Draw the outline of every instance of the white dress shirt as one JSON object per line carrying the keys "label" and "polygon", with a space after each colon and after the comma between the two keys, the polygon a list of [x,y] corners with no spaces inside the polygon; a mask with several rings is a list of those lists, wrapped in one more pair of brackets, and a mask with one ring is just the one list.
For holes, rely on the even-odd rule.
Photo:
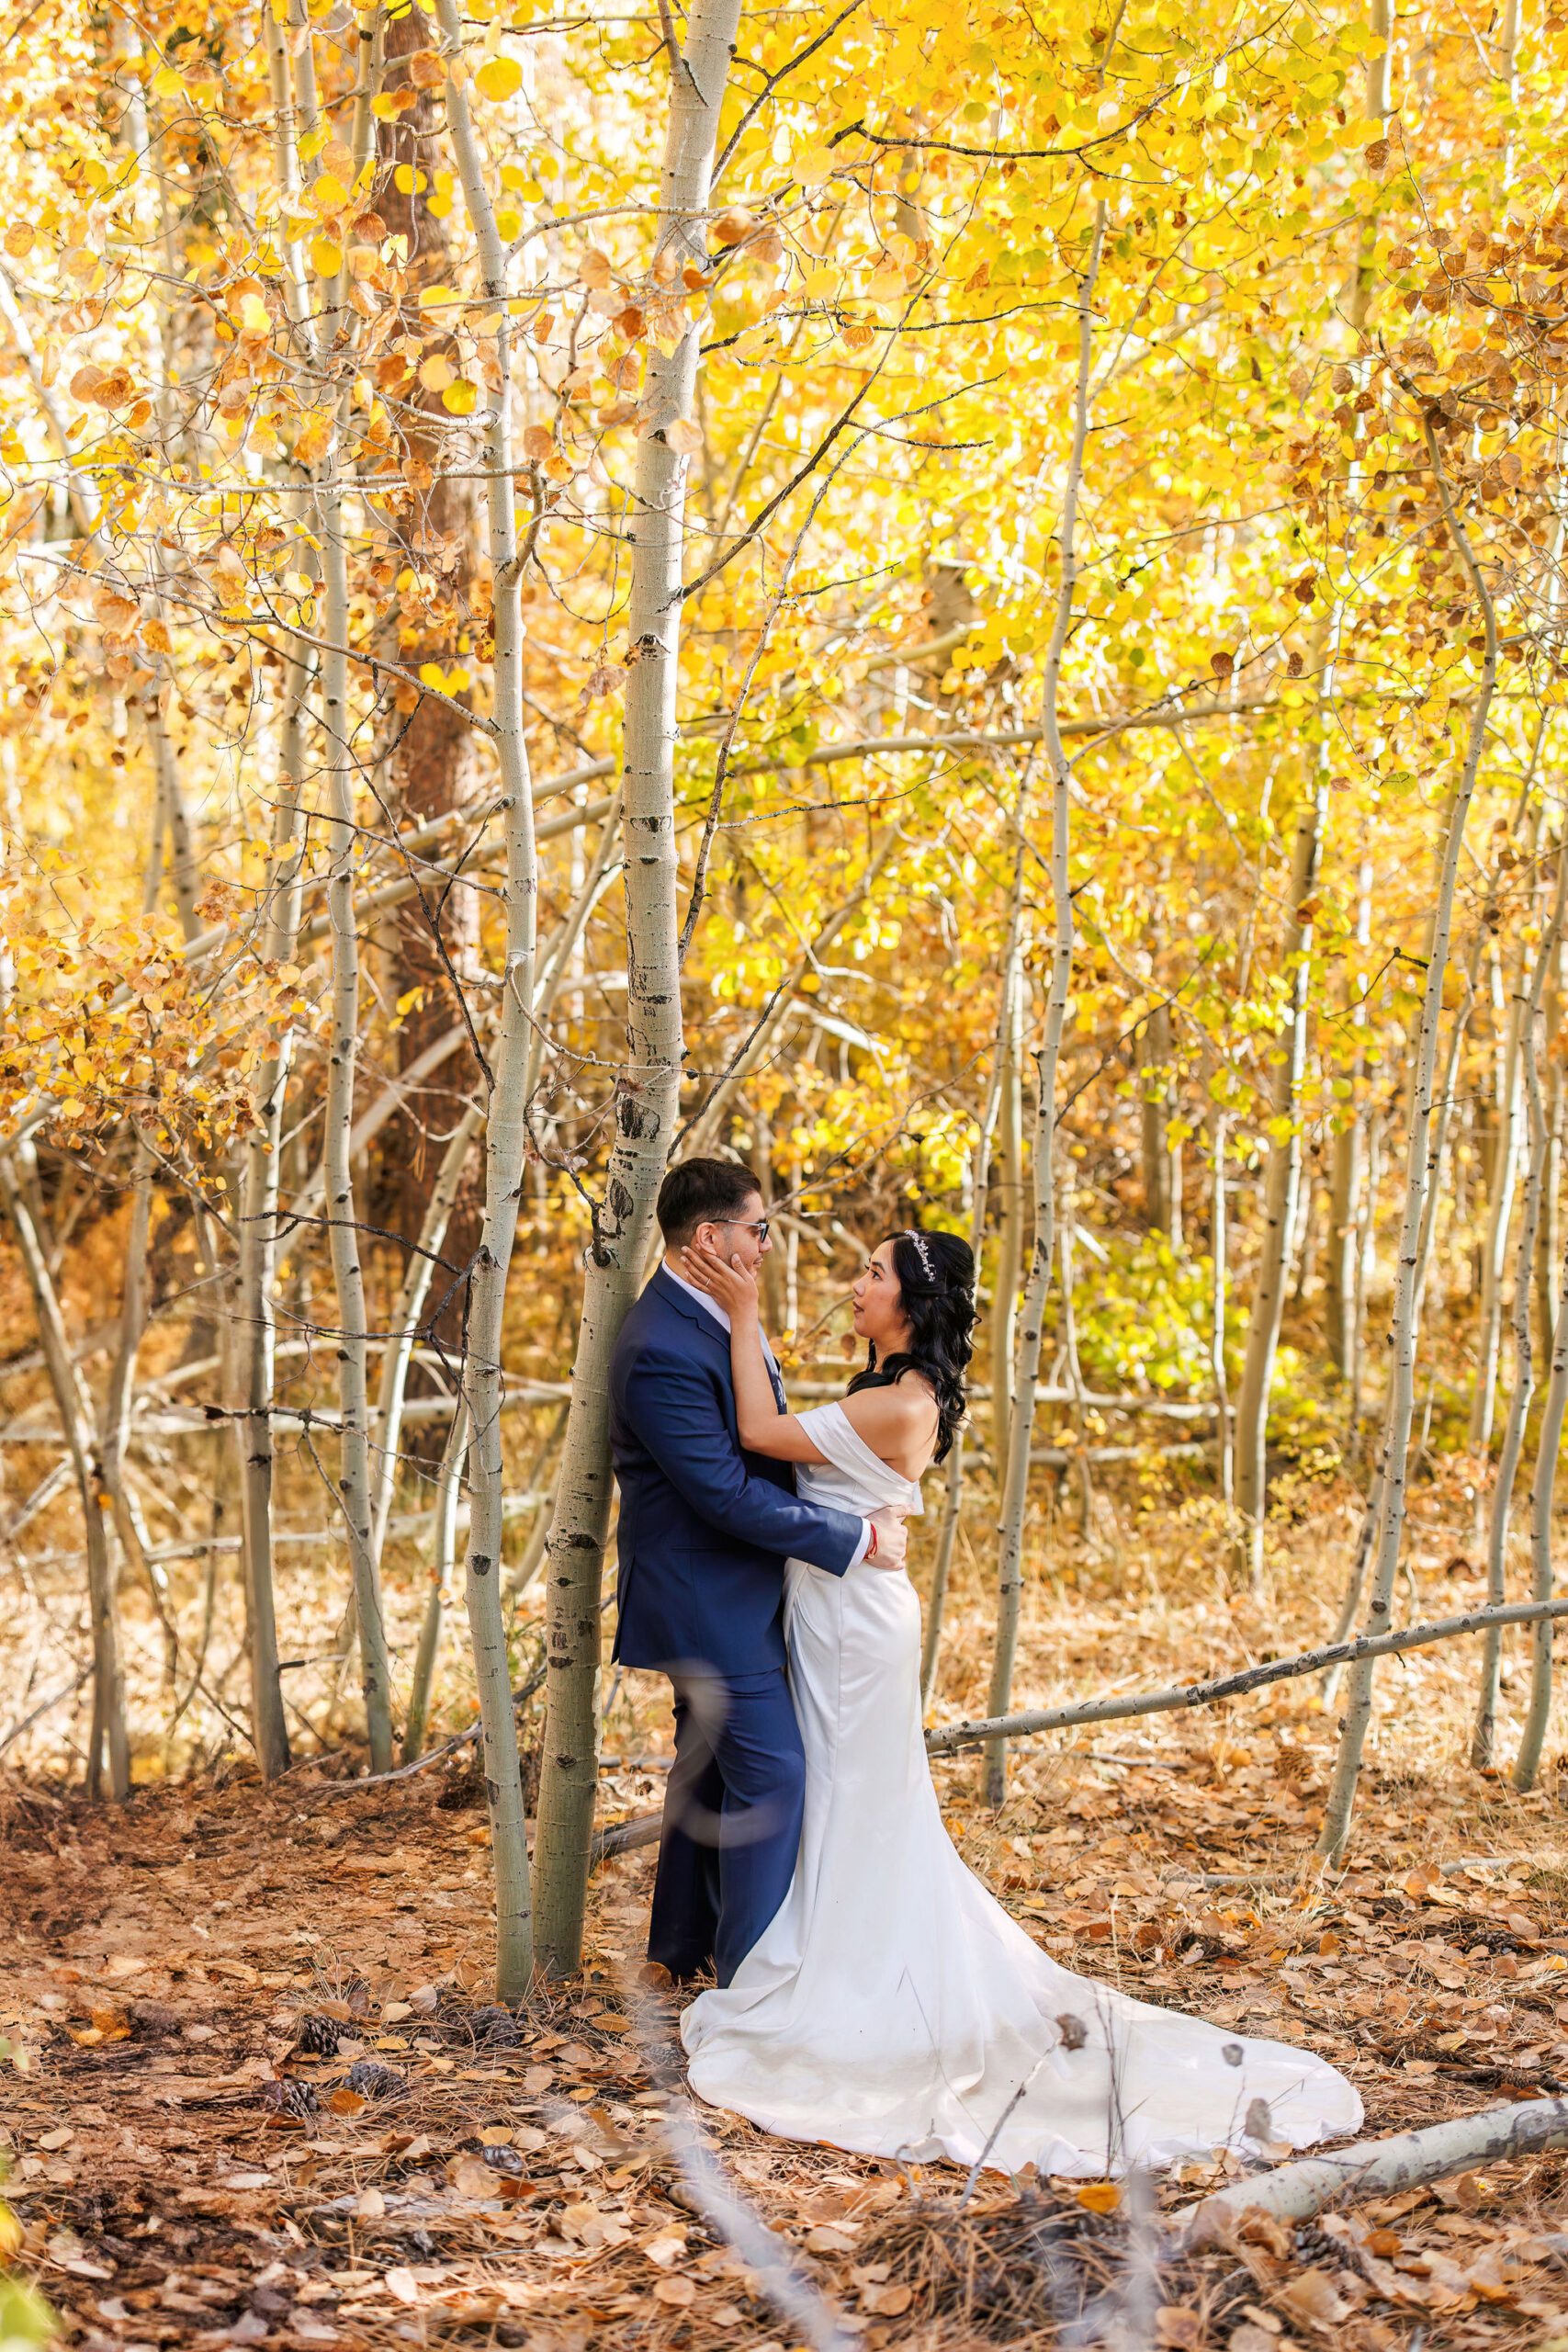
{"label": "white dress shirt", "polygon": [[[666,1259],[662,1267],[670,1280],[714,1317],[728,1334],[731,1328],[728,1313],[710,1296],[703,1293],[675,1272]],[[848,1566],[852,1567],[863,1560],[871,1540],[872,1529],[870,1521],[863,1521],[863,1534]],[[782,1376],[776,1358],[765,1333],[759,1329],[759,1333],[765,1361],[772,1374]]]}

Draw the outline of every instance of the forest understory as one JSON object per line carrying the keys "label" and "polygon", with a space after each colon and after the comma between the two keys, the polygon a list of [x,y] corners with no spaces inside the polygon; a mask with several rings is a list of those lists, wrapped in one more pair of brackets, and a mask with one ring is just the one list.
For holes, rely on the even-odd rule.
{"label": "forest understory", "polygon": [[[592,2343],[694,2352],[796,2341],[744,2263],[702,2219],[671,2147],[668,2118],[689,2111],[667,2004],[638,1983],[651,1856],[624,1853],[595,1872],[583,1971],[509,2013],[491,2002],[493,1942],[484,1806],[466,1748],[406,1781],[356,1789],[364,1759],[348,1744],[265,1787],[238,1750],[105,1812],[44,1777],[6,1776],[0,1832],[11,1887],[0,2030],[12,2043],[5,2108],[23,2270],[88,2352],[147,2346],[487,2344],[579,2352]],[[1017,1747],[1005,1808],[983,1806],[974,1753],[938,1761],[944,1814],[968,1860],[1063,1965],[1247,2032],[1309,2044],[1351,2075],[1375,2137],[1558,2091],[1568,2064],[1568,1879],[1556,1765],[1529,1796],[1467,1764],[1475,1644],[1419,1652],[1389,1672],[1345,1873],[1310,1861],[1336,1732],[1311,1679],[1229,1707]],[[1553,2154],[1359,2203],[1296,2230],[1260,2223],[1224,2247],[1152,2268],[1125,2189],[985,2176],[964,2204],[964,2176],[774,2142],[738,2119],[696,2110],[729,2177],[867,2347],[1123,2341],[1198,2352],[1535,2345],[1568,2333],[1568,2162]],[[1018,1686],[1032,1702],[1196,1679],[1232,1662],[1312,1645],[1337,1607],[1354,1518],[1335,1497],[1278,1531],[1263,1590],[1230,1593],[1204,1505],[1143,1507],[1132,1489],[1098,1495],[1092,1546],[1071,1522],[1052,1529],[1051,1573],[1028,1582]],[[655,1678],[627,1677],[606,1732],[602,1823],[657,1807],[669,1728]],[[1432,1487],[1411,1557],[1423,1614],[1458,1611],[1479,1597],[1461,1489]],[[981,1574],[955,1577],[936,1720],[983,1710],[988,1623]],[[1183,2209],[1238,2169],[1233,2157],[1158,2182],[1162,2211]],[[1523,1649],[1505,1668],[1498,1760],[1511,1756],[1510,1690],[1525,1684]]]}

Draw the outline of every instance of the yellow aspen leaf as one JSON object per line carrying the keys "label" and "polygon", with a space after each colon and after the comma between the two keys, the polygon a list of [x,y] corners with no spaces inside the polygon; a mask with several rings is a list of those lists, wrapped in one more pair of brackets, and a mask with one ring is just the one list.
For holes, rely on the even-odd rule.
{"label": "yellow aspen leaf", "polygon": [[373,97],[371,104],[372,112],[376,119],[382,121],[394,121],[401,109],[398,102],[398,95],[382,93]]}
{"label": "yellow aspen leaf", "polygon": [[13,259],[24,259],[31,250],[36,240],[36,230],[30,221],[17,220],[6,228],[4,242],[4,250]]}
{"label": "yellow aspen leaf", "polygon": [[808,188],[825,185],[831,174],[834,161],[832,150],[824,143],[810,149],[796,164],[795,175],[801,186]]}
{"label": "yellow aspen leaf", "polygon": [[316,273],[322,277],[335,277],[342,268],[343,261],[342,248],[326,237],[319,237],[311,242],[310,252],[311,265]]}
{"label": "yellow aspen leaf", "polygon": [[400,164],[395,168],[393,176],[396,188],[400,194],[409,195],[424,191],[428,186],[426,175],[411,164]]}
{"label": "yellow aspen leaf", "polygon": [[448,413],[457,415],[467,415],[472,413],[478,403],[478,387],[469,379],[458,379],[448,386],[441,394],[443,405]]}
{"label": "yellow aspen leaf", "polygon": [[331,424],[328,416],[312,416],[297,437],[294,452],[297,462],[307,465],[316,464],[325,453],[331,436]]}
{"label": "yellow aspen leaf", "polygon": [[510,243],[522,232],[523,220],[521,214],[513,208],[508,207],[498,209],[494,215],[496,230],[502,242]]}
{"label": "yellow aspen leaf", "polygon": [[522,85],[522,66],[511,57],[498,55],[487,61],[475,76],[475,86],[481,96],[493,102],[502,102],[513,96]]}
{"label": "yellow aspen leaf", "polygon": [[1117,2210],[1122,2198],[1120,2184],[1111,2180],[1086,2182],[1074,2191],[1076,2200],[1087,2210],[1100,2214],[1108,2214]]}

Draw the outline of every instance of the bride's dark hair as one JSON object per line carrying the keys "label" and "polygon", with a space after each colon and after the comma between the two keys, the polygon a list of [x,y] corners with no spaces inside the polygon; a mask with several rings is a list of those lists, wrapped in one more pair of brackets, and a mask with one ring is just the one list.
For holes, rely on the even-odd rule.
{"label": "bride's dark hair", "polygon": [[966,1241],[944,1232],[904,1230],[892,1237],[894,1270],[898,1279],[901,1308],[910,1327],[910,1344],[879,1364],[874,1342],[871,1342],[867,1365],[849,1383],[849,1394],[869,1386],[894,1385],[908,1372],[917,1371],[931,1382],[940,1414],[935,1461],[945,1459],[966,1408],[963,1379],[973,1352],[972,1330],[976,1319],[974,1256]]}

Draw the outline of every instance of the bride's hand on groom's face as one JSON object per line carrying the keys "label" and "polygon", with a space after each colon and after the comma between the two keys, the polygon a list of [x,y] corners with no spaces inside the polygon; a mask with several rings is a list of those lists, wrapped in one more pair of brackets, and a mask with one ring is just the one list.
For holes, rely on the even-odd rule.
{"label": "bride's hand on groom's face", "polygon": [[759,1303],[758,1284],[752,1273],[737,1260],[728,1260],[705,1244],[682,1247],[682,1266],[685,1280],[712,1298],[731,1317],[757,1310]]}

